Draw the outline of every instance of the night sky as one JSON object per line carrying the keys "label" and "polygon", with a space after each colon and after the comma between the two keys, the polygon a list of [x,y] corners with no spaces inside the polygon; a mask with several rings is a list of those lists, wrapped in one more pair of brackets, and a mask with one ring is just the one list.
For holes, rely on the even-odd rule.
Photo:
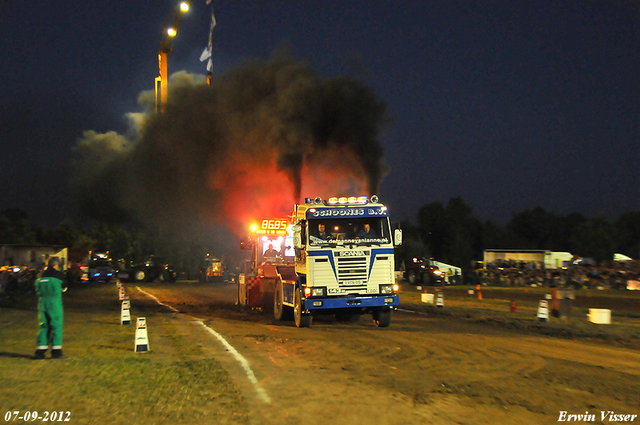
{"label": "night sky", "polygon": [[[622,213],[640,209],[640,1],[390,1],[366,0],[322,1],[278,1],[212,0],[217,22],[213,38],[214,75],[237,66],[247,57],[267,58],[278,46],[289,46],[296,58],[307,60],[324,78],[346,74],[360,78],[386,102],[394,124],[381,137],[389,172],[380,185],[380,200],[390,206],[395,220],[415,220],[419,206],[461,195],[480,219],[505,224],[513,213],[540,206],[558,214],[578,213],[616,218]],[[0,2],[2,65],[0,69],[0,209],[23,208],[31,220],[54,226],[65,217],[78,218],[69,187],[71,149],[84,130],[128,132],[126,113],[142,111],[136,100],[141,91],[152,90],[158,72],[157,55],[164,25],[171,21],[176,1],[113,0],[108,2]],[[183,70],[205,75],[206,65],[198,60],[207,43],[211,13],[204,0],[193,0],[169,55],[169,74]]]}

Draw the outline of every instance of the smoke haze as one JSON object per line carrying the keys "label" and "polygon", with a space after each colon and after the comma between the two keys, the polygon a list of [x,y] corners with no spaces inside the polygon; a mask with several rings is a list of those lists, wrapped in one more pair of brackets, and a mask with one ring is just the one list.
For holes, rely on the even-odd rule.
{"label": "smoke haze", "polygon": [[102,134],[86,131],[75,147],[75,177],[72,183],[83,212],[89,217],[109,221],[131,221],[157,225],[169,232],[198,233],[203,224],[224,226],[241,237],[252,220],[267,217],[283,217],[291,214],[293,205],[305,197],[373,194],[387,171],[378,139],[388,120],[385,103],[369,88],[358,81],[343,77],[322,80],[308,64],[288,58],[250,61],[212,81],[211,87],[201,77],[179,72],[171,76],[166,114],[155,114],[154,91],[141,93],[140,101],[146,108],[146,113],[130,115],[132,131],[128,138],[113,132]]}

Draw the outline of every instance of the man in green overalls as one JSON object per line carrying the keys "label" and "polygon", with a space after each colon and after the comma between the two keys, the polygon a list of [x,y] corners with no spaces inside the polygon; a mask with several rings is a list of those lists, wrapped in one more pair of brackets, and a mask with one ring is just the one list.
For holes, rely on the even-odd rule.
{"label": "man in green overalls", "polygon": [[35,281],[35,288],[39,299],[38,304],[39,330],[37,338],[37,349],[35,353],[35,359],[44,359],[50,344],[52,349],[52,358],[57,359],[62,358],[63,314],[62,292],[65,281],[64,274],[58,270],[60,263],[58,257],[51,257],[48,261],[48,266],[41,277]]}

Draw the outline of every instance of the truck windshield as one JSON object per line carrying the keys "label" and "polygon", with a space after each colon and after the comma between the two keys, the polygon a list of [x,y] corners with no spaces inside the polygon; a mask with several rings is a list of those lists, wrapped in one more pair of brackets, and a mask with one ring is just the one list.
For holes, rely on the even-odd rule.
{"label": "truck windshield", "polygon": [[390,243],[389,226],[389,222],[388,217],[374,217],[372,218],[348,218],[312,219],[308,221],[309,229],[309,242],[310,246],[321,246],[354,245],[365,246],[385,244]]}
{"label": "truck windshield", "polygon": [[264,236],[257,241],[257,258],[258,264],[267,264],[271,263],[276,264],[293,264],[294,260],[295,252],[293,249],[293,240],[289,235],[286,238],[278,237],[269,238],[269,237]]}

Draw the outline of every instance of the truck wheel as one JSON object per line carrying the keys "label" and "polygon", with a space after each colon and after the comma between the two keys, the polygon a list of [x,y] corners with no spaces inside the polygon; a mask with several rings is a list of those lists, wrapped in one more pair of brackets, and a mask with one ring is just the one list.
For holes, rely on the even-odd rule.
{"label": "truck wheel", "polygon": [[146,273],[142,270],[138,270],[134,272],[134,280],[138,282],[142,282],[144,281],[146,277]]}
{"label": "truck wheel", "polygon": [[293,315],[291,307],[284,305],[284,301],[283,282],[280,280],[278,280],[275,285],[274,300],[274,318],[277,320],[291,320]]}
{"label": "truck wheel", "polygon": [[274,317],[277,321],[283,319],[284,312],[284,308],[283,301],[284,303],[283,287],[282,280],[278,279],[275,284],[274,301]]}
{"label": "truck wheel", "polygon": [[294,316],[295,323],[297,327],[309,327],[312,322],[312,315],[309,313],[304,313],[302,310],[300,289],[298,286],[295,291]]}
{"label": "truck wheel", "polygon": [[417,279],[416,280],[416,275],[415,271],[410,271],[408,274],[408,280],[410,284],[415,284]]}
{"label": "truck wheel", "polygon": [[390,325],[393,311],[387,307],[381,307],[373,312],[373,318],[374,322],[377,327],[387,327]]}

